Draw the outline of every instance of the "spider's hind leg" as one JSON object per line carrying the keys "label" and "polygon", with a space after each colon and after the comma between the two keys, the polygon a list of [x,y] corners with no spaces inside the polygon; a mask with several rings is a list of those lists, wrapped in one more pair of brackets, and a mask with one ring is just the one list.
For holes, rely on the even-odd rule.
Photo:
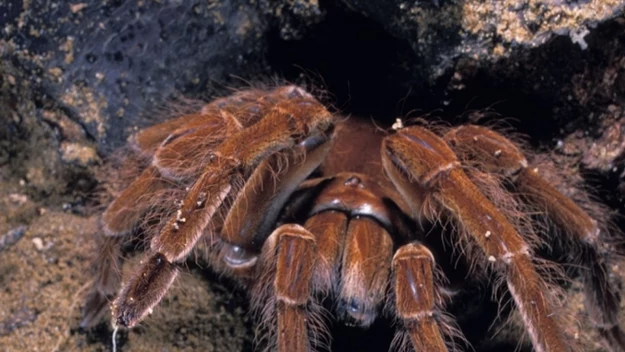
{"label": "spider's hind leg", "polygon": [[558,190],[541,173],[543,166],[539,164],[530,165],[518,146],[503,136],[487,128],[469,125],[453,129],[446,134],[445,138],[460,158],[464,158],[474,162],[485,171],[501,175],[517,192],[519,197],[531,213],[543,218],[543,222],[553,228],[554,232],[563,235],[556,239],[570,249],[567,260],[581,265],[586,300],[585,305],[591,320],[612,350],[625,352],[625,334],[619,326],[618,316],[620,301],[618,290],[612,284],[609,275],[609,266],[610,254],[607,243],[602,243],[608,236],[602,228],[602,224],[593,218],[577,204]]}
{"label": "spider's hind leg", "polygon": [[592,322],[610,347],[616,351],[625,351],[625,332],[620,328],[618,316],[620,309],[620,295],[610,278],[610,262],[616,259],[609,249],[609,244],[604,242],[609,239],[604,226],[593,218],[579,206],[561,193],[540,175],[541,167],[531,165],[520,172],[515,183],[516,187],[526,201],[529,208],[543,217],[545,223],[552,225],[554,232],[561,234],[564,238],[558,242],[564,243],[566,247],[571,249],[567,258],[572,262],[581,264],[581,275],[584,283],[585,307]]}
{"label": "spider's hind leg", "polygon": [[[464,172],[456,155],[445,141],[430,131],[416,126],[412,126],[397,130],[396,134],[386,137],[382,146],[382,160],[387,174],[406,199],[414,198],[414,194],[425,192],[431,201],[424,203],[434,206],[454,220],[465,243],[479,250],[469,252],[474,260],[493,270],[499,280],[505,280],[509,291],[521,315],[534,347],[538,351],[570,351],[576,349],[567,338],[564,328],[564,318],[558,314],[557,305],[551,294],[552,288],[537,271],[528,242],[519,234],[518,230],[479,189]],[[410,204],[414,213],[422,212],[421,204]],[[437,214],[436,209],[432,209],[425,214]]]}

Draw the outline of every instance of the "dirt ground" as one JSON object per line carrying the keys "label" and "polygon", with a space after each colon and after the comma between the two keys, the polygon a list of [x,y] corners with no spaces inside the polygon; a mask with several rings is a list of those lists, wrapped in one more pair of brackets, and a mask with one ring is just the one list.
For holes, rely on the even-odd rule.
{"label": "dirt ground", "polygon": [[[84,331],[78,328],[80,320],[80,310],[86,291],[92,282],[89,269],[94,249],[92,236],[97,232],[97,217],[88,217],[71,214],[71,211],[49,210],[44,207],[39,207],[19,192],[21,186],[17,185],[10,193],[2,193],[4,215],[18,215],[23,212],[34,211],[35,215],[26,227],[22,237],[14,245],[0,253],[0,317],[0,345],[4,351],[111,351],[111,330],[105,322],[91,331]],[[181,276],[158,310],[139,328],[117,334],[118,351],[240,351],[250,344],[250,333],[241,299],[217,281],[208,284],[204,275],[196,270]],[[126,268],[138,265],[135,259],[129,262]],[[6,233],[7,226],[5,217],[1,229]]]}

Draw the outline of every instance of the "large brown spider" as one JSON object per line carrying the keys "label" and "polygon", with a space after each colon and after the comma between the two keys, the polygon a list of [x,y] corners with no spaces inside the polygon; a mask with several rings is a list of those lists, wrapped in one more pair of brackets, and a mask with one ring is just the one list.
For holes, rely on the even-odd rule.
{"label": "large brown spider", "polygon": [[[172,119],[137,133],[131,143],[148,165],[103,213],[103,248],[96,262],[97,278],[84,310],[83,327],[97,323],[111,300],[114,325],[134,327],[159,303],[178,273],[178,267],[193,250],[207,256],[215,269],[235,278],[248,289],[269,349],[285,352],[303,352],[316,348],[325,329],[318,302],[329,297],[335,301],[338,319],[365,327],[372,323],[384,305],[397,322],[396,345],[420,351],[440,351],[460,347],[453,343],[461,338],[452,317],[445,313],[445,301],[454,298],[446,293],[442,272],[436,268],[437,251],[424,246],[424,229],[433,223],[452,224],[450,246],[471,266],[471,275],[488,275],[508,290],[536,351],[577,351],[556,294],[553,272],[557,268],[532,253],[555,242],[566,245],[569,263],[580,264],[589,316],[613,350],[624,350],[625,342],[618,323],[619,294],[609,281],[606,259],[606,229],[599,215],[593,217],[552,185],[564,182],[550,173],[551,182],[541,176],[542,165],[529,163],[517,144],[490,129],[469,124],[439,132],[442,137],[424,127],[395,125],[389,134],[357,119],[338,119],[301,87],[284,86],[269,90],[244,90],[206,105],[199,113]],[[149,253],[135,274],[121,285],[121,240],[139,228],[148,229]]]}

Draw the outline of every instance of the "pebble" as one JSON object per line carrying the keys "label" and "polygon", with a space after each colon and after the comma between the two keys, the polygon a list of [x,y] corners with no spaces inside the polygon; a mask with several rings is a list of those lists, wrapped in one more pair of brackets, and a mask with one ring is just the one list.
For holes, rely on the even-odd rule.
{"label": "pebble", "polygon": [[32,239],[32,241],[38,251],[42,251],[45,249],[42,238],[36,237]]}

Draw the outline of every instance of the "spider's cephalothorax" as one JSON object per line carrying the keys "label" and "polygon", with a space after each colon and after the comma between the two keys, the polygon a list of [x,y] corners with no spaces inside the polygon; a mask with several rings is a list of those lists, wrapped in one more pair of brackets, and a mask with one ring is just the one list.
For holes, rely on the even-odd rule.
{"label": "spider's cephalothorax", "polygon": [[[84,327],[98,322],[111,299],[114,324],[132,327],[141,321],[162,298],[178,273],[178,267],[193,250],[207,256],[215,269],[239,280],[249,291],[253,306],[262,325],[266,347],[283,352],[301,352],[314,349],[326,323],[321,319],[319,302],[329,297],[335,301],[333,316],[351,325],[369,326],[382,310],[397,320],[398,336],[394,343],[419,351],[446,351],[462,338],[451,316],[445,313],[445,302],[454,297],[443,293],[444,275],[437,267],[434,252],[425,245],[423,229],[438,221],[452,224],[451,250],[470,264],[472,275],[488,275],[510,294],[536,351],[577,351],[556,294],[552,273],[558,268],[533,253],[555,242],[566,245],[569,262],[580,264],[590,318],[611,349],[623,351],[625,340],[618,324],[619,297],[608,276],[606,226],[556,189],[554,182],[541,176],[542,166],[527,160],[517,145],[491,129],[467,124],[438,134],[424,127],[396,125],[390,133],[381,132],[369,122],[335,118],[326,108],[300,87],[284,86],[269,90],[247,90],[209,103],[199,113],[172,119],[137,133],[130,143],[148,166],[112,202],[102,216],[104,244],[96,262],[97,279],[84,310]],[[138,228],[157,228],[148,234],[148,254],[135,275],[122,282],[120,270],[122,238]]]}

